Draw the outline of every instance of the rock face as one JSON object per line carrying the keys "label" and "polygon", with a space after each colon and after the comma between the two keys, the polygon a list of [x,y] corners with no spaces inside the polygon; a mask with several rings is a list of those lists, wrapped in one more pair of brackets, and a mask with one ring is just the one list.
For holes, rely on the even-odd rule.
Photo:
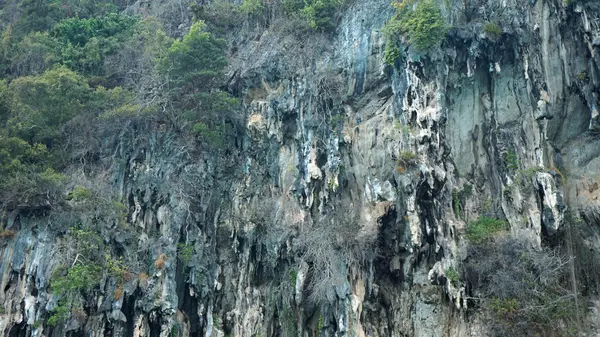
{"label": "rock face", "polygon": [[[386,42],[380,30],[393,13],[388,0],[356,1],[342,16],[334,33],[300,41],[260,27],[233,38],[236,52],[231,54],[231,74],[244,98],[246,130],[240,131],[235,146],[213,154],[189,152],[171,128],[133,121],[118,135],[107,135],[100,164],[86,171],[69,172],[84,182],[99,185],[118,194],[126,210],[127,226],[108,221],[98,224],[104,244],[138,264],[121,283],[105,279],[83,306],[86,311],[54,326],[48,324],[49,312],[57,305],[49,281],[60,254],[64,227],[93,221],[93,215],[52,217],[23,213],[9,215],[9,229],[15,233],[2,239],[0,250],[1,304],[0,331],[7,336],[487,336],[485,318],[470,312],[466,286],[446,282],[445,271],[459,264],[465,250],[464,230],[468,222],[485,213],[509,220],[511,234],[527,239],[535,248],[564,229],[567,206],[590,224],[600,221],[598,116],[600,5],[593,1],[567,7],[562,0],[519,1],[515,0],[439,1],[446,19],[452,26],[445,43],[424,55],[409,47],[393,68],[382,61]],[[502,36],[489,37],[482,28],[485,21],[501,23]],[[590,234],[589,245],[596,250],[600,243]],[[189,255],[182,259],[182,249],[189,249]]]}

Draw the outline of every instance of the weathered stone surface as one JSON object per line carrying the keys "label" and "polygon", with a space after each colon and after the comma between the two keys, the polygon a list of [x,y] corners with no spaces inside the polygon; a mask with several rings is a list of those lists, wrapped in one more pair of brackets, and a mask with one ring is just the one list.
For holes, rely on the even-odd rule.
{"label": "weathered stone surface", "polygon": [[[343,16],[331,36],[317,35],[302,51],[297,41],[281,38],[267,28],[233,38],[237,50],[230,69],[242,75],[247,130],[240,134],[237,145],[220,154],[190,153],[174,131],[140,125],[108,138],[100,164],[82,179],[107,187],[126,205],[129,229],[107,222],[100,230],[106,243],[139,263],[130,270],[132,278],[119,285],[113,280],[102,280],[100,288],[88,302],[87,314],[52,328],[45,323],[57,302],[49,283],[60,252],[59,239],[74,220],[22,214],[10,216],[9,230],[15,228],[15,236],[4,238],[0,247],[1,302],[6,311],[0,314],[0,331],[6,336],[59,336],[71,331],[91,336],[276,336],[280,334],[304,336],[488,336],[485,318],[474,314],[465,319],[467,303],[465,286],[444,282],[447,269],[459,265],[465,254],[464,232],[469,221],[484,213],[509,220],[511,233],[540,248],[543,236],[558,234],[564,227],[566,206],[578,210],[589,224],[600,222],[600,139],[592,127],[598,111],[598,40],[600,12],[594,3],[565,8],[562,0],[446,2],[442,12],[454,28],[443,45],[422,56],[410,47],[395,69],[383,63],[385,40],[380,29],[393,12],[387,0],[356,1]],[[315,270],[323,267],[302,259],[307,238],[336,247],[323,253],[341,275],[330,280],[318,305],[310,298]],[[359,264],[333,258],[349,241],[366,242],[369,237],[374,243],[361,248],[374,254]],[[494,42],[481,33],[481,19],[502,23],[503,36]],[[194,249],[186,265],[177,256],[183,243]],[[453,191],[461,191],[462,210],[455,215]],[[328,235],[325,223],[338,230]],[[78,221],[91,223],[92,216]],[[164,256],[164,266],[155,263]]]}

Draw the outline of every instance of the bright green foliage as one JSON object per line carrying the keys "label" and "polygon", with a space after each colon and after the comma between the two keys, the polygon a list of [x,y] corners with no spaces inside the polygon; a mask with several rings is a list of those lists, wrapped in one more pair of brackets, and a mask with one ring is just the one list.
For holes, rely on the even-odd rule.
{"label": "bright green foliage", "polygon": [[191,259],[193,255],[194,249],[193,245],[189,244],[188,244],[181,243],[177,244],[177,255],[180,260],[183,264],[187,266],[191,260]]}
{"label": "bright green foliage", "polygon": [[92,191],[89,189],[82,186],[78,185],[69,193],[67,199],[80,202],[90,200],[92,197]]}
{"label": "bright green foliage", "polygon": [[298,274],[297,270],[292,268],[292,269],[289,270],[289,277],[290,285],[293,289],[294,288],[296,287],[296,283]]}
{"label": "bright green foliage", "polygon": [[449,268],[449,269],[445,271],[445,275],[449,281],[455,284],[460,280],[460,276],[458,272],[453,268]]}
{"label": "bright green foliage", "polygon": [[71,307],[65,303],[65,299],[60,301],[59,300],[56,307],[52,309],[51,313],[52,313],[48,320],[48,324],[51,326],[54,326],[61,322],[65,320],[70,316],[71,312]]}
{"label": "bright green foliage", "polygon": [[193,126],[192,131],[201,140],[217,148],[223,145],[229,128],[223,122],[237,106],[238,102],[227,94],[215,89],[217,84],[223,79],[223,72],[227,62],[225,55],[226,41],[214,37],[209,33],[205,31],[205,23],[197,22],[191,28],[189,33],[179,40],[175,40],[157,67],[169,83],[169,98],[171,104],[186,121]]}
{"label": "bright green foliage", "polygon": [[194,124],[193,129],[194,134],[201,140],[206,143],[216,148],[223,147],[225,142],[225,133],[224,127],[220,126],[210,126],[203,122],[198,122]]}
{"label": "bright green foliage", "polygon": [[335,29],[335,17],[349,1],[347,0],[283,0],[283,7],[286,14],[290,16],[298,16],[302,17],[310,28],[321,31],[331,31]]}
{"label": "bright green foliage", "polygon": [[75,292],[88,291],[96,287],[99,283],[102,272],[102,267],[94,263],[86,264],[80,264],[78,263],[67,270],[65,275],[59,276],[53,279],[51,286],[54,294],[61,295],[71,292]]}
{"label": "bright green foliage", "polygon": [[102,75],[104,61],[107,55],[115,52],[121,48],[123,43],[132,33],[132,28],[137,20],[131,17],[113,13],[103,17],[84,19],[72,18],[63,20],[54,26],[51,32],[52,37],[59,43],[60,47],[59,53],[61,62],[74,70],[89,74]]}
{"label": "bright green foliage", "polygon": [[82,295],[98,286],[100,282],[102,274],[102,266],[93,263],[87,264],[76,264],[65,271],[62,271],[62,275],[57,275],[52,279],[51,286],[53,293],[62,297],[56,307],[52,310],[52,314],[48,321],[48,324],[55,325],[69,317],[73,307],[78,307]]}
{"label": "bright green foliage", "polygon": [[386,48],[384,54],[384,62],[389,65],[394,65],[397,60],[402,56],[401,51],[396,43],[392,41],[390,41],[386,44]]}
{"label": "bright green foliage", "polygon": [[500,232],[506,229],[507,225],[505,221],[503,220],[481,216],[477,220],[473,221],[467,228],[466,235],[469,241],[475,244],[480,244],[484,243],[492,238]]}
{"label": "bright green foliage", "polygon": [[398,157],[397,161],[402,164],[406,165],[415,163],[417,156],[414,152],[408,151],[400,151],[398,155]]}
{"label": "bright green foliage", "polygon": [[501,317],[504,317],[515,314],[515,313],[519,308],[519,304],[517,300],[513,298],[508,298],[502,299],[495,297],[490,302],[489,307]]}
{"label": "bright green foliage", "polygon": [[397,39],[402,35],[406,35],[410,43],[414,45],[419,50],[425,51],[438,44],[445,38],[448,28],[445,22],[440,7],[432,0],[425,0],[421,1],[413,0],[406,0],[392,4],[396,9],[396,14],[384,27],[383,32],[391,39]]}

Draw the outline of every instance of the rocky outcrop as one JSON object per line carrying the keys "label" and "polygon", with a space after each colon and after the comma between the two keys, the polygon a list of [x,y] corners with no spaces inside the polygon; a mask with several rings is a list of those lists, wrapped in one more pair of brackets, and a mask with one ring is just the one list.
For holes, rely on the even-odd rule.
{"label": "rocky outcrop", "polygon": [[[119,282],[107,277],[81,307],[84,311],[57,325],[48,325],[48,316],[57,303],[49,282],[58,259],[66,259],[61,243],[67,228],[78,223],[97,221],[91,213],[78,217],[66,211],[50,216],[23,212],[9,216],[12,234],[3,238],[1,247],[0,330],[7,336],[487,336],[485,317],[471,311],[465,282],[449,282],[445,272],[459,266],[466,253],[465,226],[480,214],[507,218],[512,234],[526,239],[535,247],[564,230],[568,207],[590,224],[599,220],[597,135],[599,70],[598,43],[600,8],[594,1],[567,6],[560,0],[439,2],[451,29],[445,43],[424,55],[409,47],[393,67],[383,63],[385,40],[380,29],[393,13],[387,0],[356,1],[342,16],[335,33],[302,40],[260,27],[234,38],[235,52],[231,56],[231,72],[245,101],[246,127],[229,149],[192,152],[170,127],[139,120],[124,126],[120,134],[107,135],[100,161],[91,169],[69,172],[84,185],[101,187],[126,208],[126,223],[108,215],[97,225],[104,244],[113,254],[124,256],[131,275]],[[498,22],[503,34],[491,38],[483,29],[483,21]],[[600,243],[590,238],[589,246],[596,249]]]}

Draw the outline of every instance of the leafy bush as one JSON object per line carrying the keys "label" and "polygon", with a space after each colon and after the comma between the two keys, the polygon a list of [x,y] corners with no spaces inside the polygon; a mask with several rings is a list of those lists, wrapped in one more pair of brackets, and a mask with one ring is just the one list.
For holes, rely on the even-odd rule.
{"label": "leafy bush", "polygon": [[340,6],[344,4],[344,0],[305,0],[305,7],[301,10],[306,17],[310,27],[317,30],[328,31],[335,29],[335,24],[333,20],[336,13]]}
{"label": "leafy bush", "polygon": [[[395,16],[387,23],[383,29],[384,34],[391,40],[397,40],[401,35],[407,35],[409,42],[419,50],[425,51],[438,44],[445,38],[448,28],[445,22],[440,7],[432,0],[425,0],[421,1],[413,0],[404,0],[406,1],[392,3],[396,10]],[[393,55],[390,55],[385,58],[391,60]]]}
{"label": "leafy bush", "polygon": [[59,199],[60,189],[65,178],[50,167],[52,157],[45,145],[39,144],[32,145],[18,137],[5,137],[0,134],[0,210],[10,210],[16,208],[34,207],[33,208],[50,206],[54,200]]}
{"label": "leafy bush", "polygon": [[483,27],[483,31],[490,37],[494,39],[495,39],[499,38],[502,34],[502,29],[497,23],[491,22],[486,22]]}
{"label": "leafy bush", "polygon": [[503,220],[481,216],[477,220],[473,221],[467,228],[466,235],[469,241],[475,244],[481,244],[488,241],[500,232],[506,229],[508,224]]}
{"label": "leafy bush", "polygon": [[389,65],[394,65],[396,61],[400,58],[402,54],[401,51],[396,43],[392,41],[389,41],[386,45],[386,47],[384,53],[384,62]]}
{"label": "leafy bush", "polygon": [[445,275],[449,281],[455,284],[460,281],[460,274],[454,268],[450,268],[445,271]]}
{"label": "leafy bush", "polygon": [[186,266],[188,265],[191,260],[192,257],[194,252],[194,248],[192,244],[188,244],[181,243],[177,244],[177,255],[180,261]]}
{"label": "leafy bush", "polygon": [[92,91],[84,77],[63,66],[59,66],[39,76],[28,76],[18,78],[12,81],[8,89],[8,104],[12,117],[9,121],[9,125],[19,137],[32,143],[44,143],[50,148],[59,135],[60,129],[68,120],[84,111],[86,102],[91,98]]}
{"label": "leafy bush", "polygon": [[77,185],[68,195],[66,199],[81,202],[79,201],[84,201],[88,200],[92,198],[92,192],[90,189]]}
{"label": "leafy bush", "polygon": [[507,169],[510,170],[517,170],[519,167],[519,161],[518,157],[516,153],[513,149],[509,149],[508,151],[504,153],[504,163]]}
{"label": "leafy bush", "polygon": [[159,67],[163,74],[168,75],[170,84],[180,93],[199,92],[206,91],[214,87],[227,63],[225,52],[226,45],[224,40],[216,38],[206,31],[206,25],[202,22],[196,22],[191,27],[189,33],[182,38],[174,41],[167,51],[166,54]]}
{"label": "leafy bush", "polygon": [[99,285],[102,274],[102,267],[94,263],[88,264],[76,264],[64,271],[59,270],[55,275],[51,281],[51,287],[54,294],[61,296],[61,298],[58,302],[57,306],[52,309],[52,314],[48,320],[48,325],[54,325],[68,318],[72,312],[73,308],[82,306],[82,296],[87,292],[93,289]]}

